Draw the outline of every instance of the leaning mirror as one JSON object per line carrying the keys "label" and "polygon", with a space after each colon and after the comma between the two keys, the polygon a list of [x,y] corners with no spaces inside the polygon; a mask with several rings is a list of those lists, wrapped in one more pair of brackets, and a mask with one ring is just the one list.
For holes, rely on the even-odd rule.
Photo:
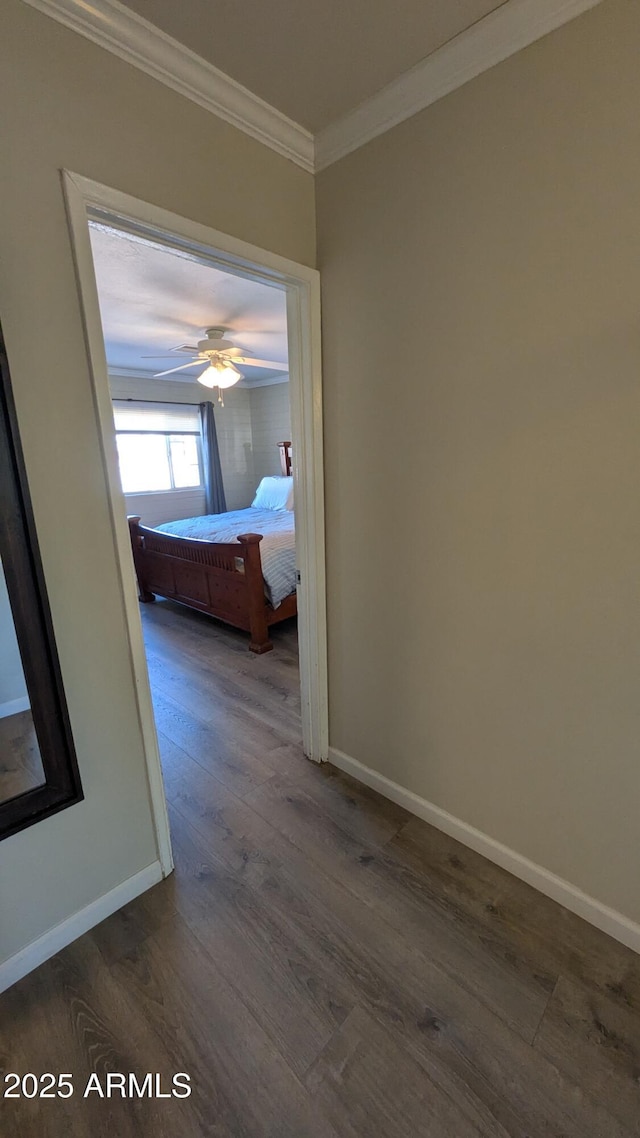
{"label": "leaning mirror", "polygon": [[4,838],[81,799],[82,794],[41,565],[21,449],[4,340],[0,328],[0,838]]}

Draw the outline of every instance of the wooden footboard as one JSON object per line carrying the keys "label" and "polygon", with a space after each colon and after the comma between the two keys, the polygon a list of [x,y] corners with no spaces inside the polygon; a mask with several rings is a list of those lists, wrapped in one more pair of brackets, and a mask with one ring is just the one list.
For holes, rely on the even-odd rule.
{"label": "wooden footboard", "polygon": [[153,601],[156,593],[204,612],[250,633],[249,649],[259,655],[274,648],[268,633],[269,625],[296,613],[295,594],[275,610],[266,602],[260,552],[261,534],[242,534],[232,543],[212,543],[159,532],[141,525],[139,516],[130,516],[128,520],[140,599],[143,603]]}

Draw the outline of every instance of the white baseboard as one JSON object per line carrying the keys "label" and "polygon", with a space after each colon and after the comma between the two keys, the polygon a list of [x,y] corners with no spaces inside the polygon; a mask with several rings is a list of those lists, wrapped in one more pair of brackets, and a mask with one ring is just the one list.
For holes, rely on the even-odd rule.
{"label": "white baseboard", "polygon": [[0,719],[14,715],[30,709],[30,702],[29,697],[26,693],[23,697],[9,701],[0,704]]}
{"label": "white baseboard", "polygon": [[633,950],[640,953],[640,925],[586,894],[582,890],[423,798],[368,767],[338,749],[329,747],[329,761],[346,773],[498,865]]}
{"label": "white baseboard", "polygon": [[0,964],[0,992],[4,991],[83,934],[162,880],[163,874],[160,862],[156,861],[123,882],[32,942],[13,956]]}

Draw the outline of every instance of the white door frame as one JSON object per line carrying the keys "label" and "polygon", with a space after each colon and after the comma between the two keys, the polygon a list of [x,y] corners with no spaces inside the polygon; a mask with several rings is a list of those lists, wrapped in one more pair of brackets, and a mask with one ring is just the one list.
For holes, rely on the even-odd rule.
{"label": "white door frame", "polygon": [[328,721],[321,359],[320,336],[320,285],[317,271],[68,171],[61,172],[75,261],[112,526],[128,632],[132,672],[145,751],[150,795],[159,856],[165,875],[173,868],[166,804],[124,500],[119,478],[112,405],[88,223],[91,217],[186,250],[228,272],[264,282],[286,291],[294,471],[297,565],[300,578],[298,589],[298,616],[303,744],[305,755],[318,762],[328,758]]}

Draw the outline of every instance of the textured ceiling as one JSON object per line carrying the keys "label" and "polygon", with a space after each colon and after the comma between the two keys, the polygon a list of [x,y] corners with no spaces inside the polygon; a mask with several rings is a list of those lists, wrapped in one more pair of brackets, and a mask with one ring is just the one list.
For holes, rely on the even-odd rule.
{"label": "textured ceiling", "polygon": [[502,0],[369,0],[204,0],[126,0],[126,5],[313,133],[333,122],[474,23],[503,4]]}
{"label": "textured ceiling", "polygon": [[[165,353],[173,346],[193,343],[202,338],[206,326],[223,325],[235,344],[259,358],[280,363],[281,368],[268,370],[239,366],[249,381],[263,380],[287,372],[286,298],[283,291],[227,273],[184,254],[91,222],[90,230],[107,358],[110,367],[157,372],[186,362],[185,356],[170,355],[163,359],[144,359],[145,355]],[[197,367],[168,378],[192,380],[198,371]]]}

